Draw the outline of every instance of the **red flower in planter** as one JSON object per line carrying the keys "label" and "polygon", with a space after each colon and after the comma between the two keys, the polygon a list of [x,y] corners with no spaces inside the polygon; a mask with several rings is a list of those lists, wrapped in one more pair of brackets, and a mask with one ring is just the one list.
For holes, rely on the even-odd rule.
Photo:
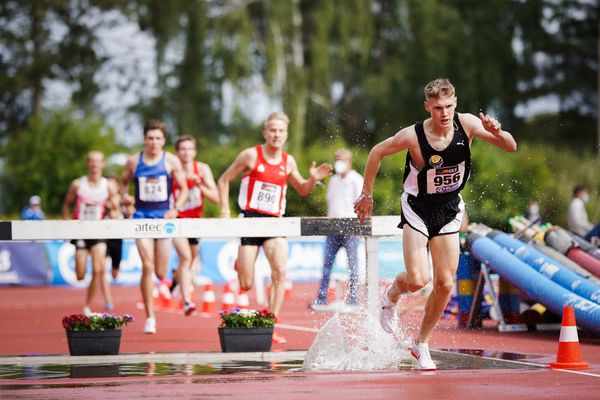
{"label": "red flower in planter", "polygon": [[63,328],[69,331],[98,331],[118,329],[123,325],[127,325],[133,321],[133,317],[128,314],[121,316],[108,314],[92,313],[89,317],[82,314],[74,314],[66,316],[62,319],[62,324]]}

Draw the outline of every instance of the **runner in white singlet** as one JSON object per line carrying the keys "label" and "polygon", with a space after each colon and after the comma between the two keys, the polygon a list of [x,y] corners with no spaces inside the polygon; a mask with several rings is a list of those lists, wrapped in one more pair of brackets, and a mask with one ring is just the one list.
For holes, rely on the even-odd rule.
{"label": "runner in white singlet", "polygon": [[[87,175],[74,180],[71,184],[63,204],[63,219],[91,220],[98,221],[104,218],[107,202],[115,204],[119,203],[118,187],[115,183],[102,176],[103,169],[105,164],[103,153],[96,151],[90,151],[87,157]],[[75,259],[75,267],[77,279],[83,280],[86,272],[87,256],[91,255],[92,267],[92,279],[88,287],[84,309],[84,314],[89,315],[91,311],[91,303],[98,287],[102,289],[105,300],[105,310],[112,310],[113,306],[109,283],[105,280],[105,267],[106,243],[102,240],[75,240],[71,242],[76,246]],[[75,204],[74,212],[71,216],[72,205]]]}

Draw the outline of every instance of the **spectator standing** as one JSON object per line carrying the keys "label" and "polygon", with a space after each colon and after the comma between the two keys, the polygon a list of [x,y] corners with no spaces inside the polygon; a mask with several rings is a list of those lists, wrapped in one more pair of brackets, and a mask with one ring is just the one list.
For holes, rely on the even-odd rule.
{"label": "spectator standing", "polygon": [[[327,192],[328,216],[336,218],[352,218],[356,216],[353,204],[354,200],[360,196],[363,183],[363,177],[352,168],[352,153],[346,149],[341,149],[336,152],[334,167],[335,173],[329,180]],[[319,291],[316,299],[311,308],[317,310],[326,308],[328,291],[333,264],[336,256],[342,247],[346,249],[350,274],[348,295],[345,303],[351,308],[358,306],[359,301],[358,286],[358,272],[357,251],[359,239],[357,236],[328,236],[326,241],[323,270]]]}
{"label": "spectator standing", "polygon": [[529,204],[526,211],[525,216],[526,219],[531,223],[542,223],[542,217],[539,204],[538,201],[532,200]]}
{"label": "spectator standing", "polygon": [[[589,200],[589,194],[587,188],[583,185],[578,185],[573,188],[573,198],[568,208],[568,229],[578,235],[585,238],[590,233],[592,233],[594,226],[589,220],[585,205]],[[590,236],[598,236],[591,234]]]}

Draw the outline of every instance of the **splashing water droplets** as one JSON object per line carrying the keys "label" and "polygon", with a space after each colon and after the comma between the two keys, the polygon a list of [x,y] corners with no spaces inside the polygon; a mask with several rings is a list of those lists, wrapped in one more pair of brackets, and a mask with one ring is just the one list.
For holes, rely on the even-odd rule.
{"label": "splashing water droplets", "polygon": [[401,330],[392,336],[381,329],[378,319],[361,308],[360,313],[344,314],[337,313],[322,326],[308,351],[303,364],[303,370],[310,371],[348,371],[397,369],[403,364],[410,363],[410,356],[407,350],[410,344],[410,340]]}

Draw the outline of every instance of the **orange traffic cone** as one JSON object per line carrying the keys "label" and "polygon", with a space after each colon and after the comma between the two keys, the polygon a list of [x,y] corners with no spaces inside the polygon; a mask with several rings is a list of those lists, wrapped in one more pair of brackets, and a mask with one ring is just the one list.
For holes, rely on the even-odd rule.
{"label": "orange traffic cone", "polygon": [[201,312],[204,313],[210,314],[214,313],[215,309],[214,310],[215,302],[215,295],[212,284],[208,283],[209,284],[205,284],[202,299],[202,303]]}
{"label": "orange traffic cone", "polygon": [[242,289],[240,289],[238,293],[237,303],[237,307],[241,309],[248,309],[249,305],[249,299],[248,295],[246,291]]}
{"label": "orange traffic cone", "polygon": [[575,318],[574,309],[572,306],[564,306],[557,356],[556,362],[550,363],[550,368],[571,369],[576,370],[589,369],[589,364],[582,361],[578,338],[577,329]]}
{"label": "orange traffic cone", "polygon": [[231,289],[231,288],[228,282],[224,288],[224,292],[222,298],[222,305],[221,310],[224,311],[230,310],[234,308],[235,308],[235,298],[234,293]]}

